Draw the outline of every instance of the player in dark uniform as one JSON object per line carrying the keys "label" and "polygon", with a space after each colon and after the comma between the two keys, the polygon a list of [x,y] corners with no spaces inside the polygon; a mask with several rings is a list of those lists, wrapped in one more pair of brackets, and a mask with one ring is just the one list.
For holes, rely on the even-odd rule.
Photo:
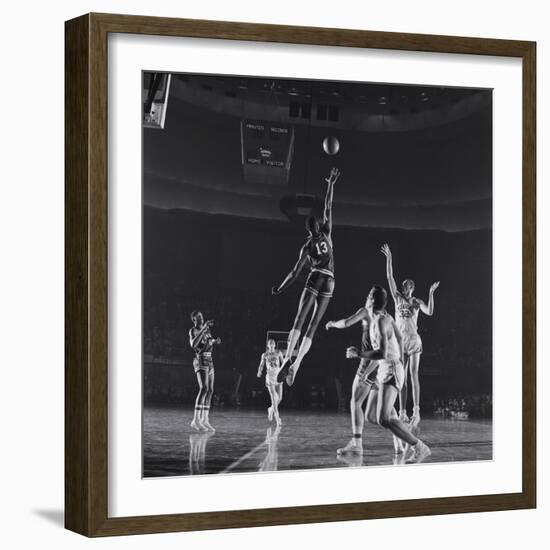
{"label": "player in dark uniform", "polygon": [[209,415],[210,405],[213,393],[214,383],[214,365],[212,355],[214,344],[221,344],[221,339],[212,337],[210,330],[214,322],[210,320],[205,322],[202,312],[198,311],[192,311],[191,318],[194,326],[189,331],[189,343],[195,353],[193,364],[199,387],[199,391],[196,398],[194,416],[190,426],[197,431],[215,431],[209,420]]}
{"label": "player in dark uniform", "polygon": [[[310,349],[313,337],[320,322],[332,297],[335,283],[334,272],[333,244],[331,235],[332,229],[332,206],[334,185],[340,174],[338,168],[333,168],[326,179],[327,185],[322,223],[313,216],[307,217],[306,226],[309,236],[306,242],[301,249],[298,261],[279,287],[273,287],[272,292],[275,296],[282,292],[296,280],[306,264],[310,272],[304,289],[302,293],[293,326],[289,334],[288,343],[283,366],[278,375],[278,382],[283,381],[286,377],[286,382],[290,386],[294,383],[294,379],[304,357]],[[291,366],[290,362],[295,348],[299,341],[306,318],[312,309],[312,313],[309,324],[299,348],[297,358]]]}

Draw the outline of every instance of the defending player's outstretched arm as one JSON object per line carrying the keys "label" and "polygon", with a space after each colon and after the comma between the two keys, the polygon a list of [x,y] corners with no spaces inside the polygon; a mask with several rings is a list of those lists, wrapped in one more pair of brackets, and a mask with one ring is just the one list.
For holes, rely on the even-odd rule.
{"label": "defending player's outstretched arm", "polygon": [[300,251],[299,259],[293,268],[285,278],[279,287],[272,287],[272,294],[275,295],[279,294],[282,292],[295,281],[303,268],[307,262],[309,258],[309,253],[305,244]]}
{"label": "defending player's outstretched arm", "polygon": [[330,328],[343,329],[352,326],[357,323],[368,318],[368,313],[366,308],[362,307],[354,313],[354,314],[347,318],[341,319],[337,321],[328,321],[325,326],[326,330],[329,330]]}
{"label": "defending player's outstretched arm", "polygon": [[425,314],[430,316],[433,315],[434,309],[434,295],[435,291],[439,286],[440,282],[438,281],[431,285],[429,292],[429,298],[427,306],[424,301],[418,299],[419,306],[421,311]]}
{"label": "defending player's outstretched arm", "polygon": [[329,177],[324,179],[328,183],[327,190],[325,197],[323,222],[328,231],[330,236],[332,229],[332,211],[333,197],[334,185],[340,175],[340,171],[336,168],[333,168],[330,173]]}
{"label": "defending player's outstretched arm", "polygon": [[388,244],[384,244],[381,249],[381,251],[386,257],[386,271],[388,283],[392,296],[395,302],[398,292],[397,287],[394,276],[393,272],[392,257],[392,253],[390,248]]}

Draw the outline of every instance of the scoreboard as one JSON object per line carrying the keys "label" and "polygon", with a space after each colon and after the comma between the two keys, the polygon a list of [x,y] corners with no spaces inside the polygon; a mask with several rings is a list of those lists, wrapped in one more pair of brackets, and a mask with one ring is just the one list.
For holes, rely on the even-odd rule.
{"label": "scoreboard", "polygon": [[243,170],[245,181],[252,183],[279,185],[287,185],[292,160],[294,145],[294,128],[290,125],[280,124],[268,121],[249,120],[245,119],[241,121],[241,150]]}

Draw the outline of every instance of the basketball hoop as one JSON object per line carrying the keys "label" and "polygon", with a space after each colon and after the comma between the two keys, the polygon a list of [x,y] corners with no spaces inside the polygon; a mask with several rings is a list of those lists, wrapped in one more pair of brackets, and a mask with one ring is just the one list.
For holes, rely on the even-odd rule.
{"label": "basketball hoop", "polygon": [[323,206],[323,201],[314,195],[298,194],[294,195],[287,195],[282,198],[280,202],[280,209],[287,217],[292,222],[302,222],[307,217],[311,215],[318,217],[320,217]]}

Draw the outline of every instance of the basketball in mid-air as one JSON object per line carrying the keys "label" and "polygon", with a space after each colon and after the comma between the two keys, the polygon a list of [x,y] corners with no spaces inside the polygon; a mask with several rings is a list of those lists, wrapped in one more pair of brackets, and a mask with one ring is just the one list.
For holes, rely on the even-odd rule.
{"label": "basketball in mid-air", "polygon": [[332,136],[327,136],[323,141],[323,149],[327,155],[335,155],[338,153],[340,146],[338,139]]}

